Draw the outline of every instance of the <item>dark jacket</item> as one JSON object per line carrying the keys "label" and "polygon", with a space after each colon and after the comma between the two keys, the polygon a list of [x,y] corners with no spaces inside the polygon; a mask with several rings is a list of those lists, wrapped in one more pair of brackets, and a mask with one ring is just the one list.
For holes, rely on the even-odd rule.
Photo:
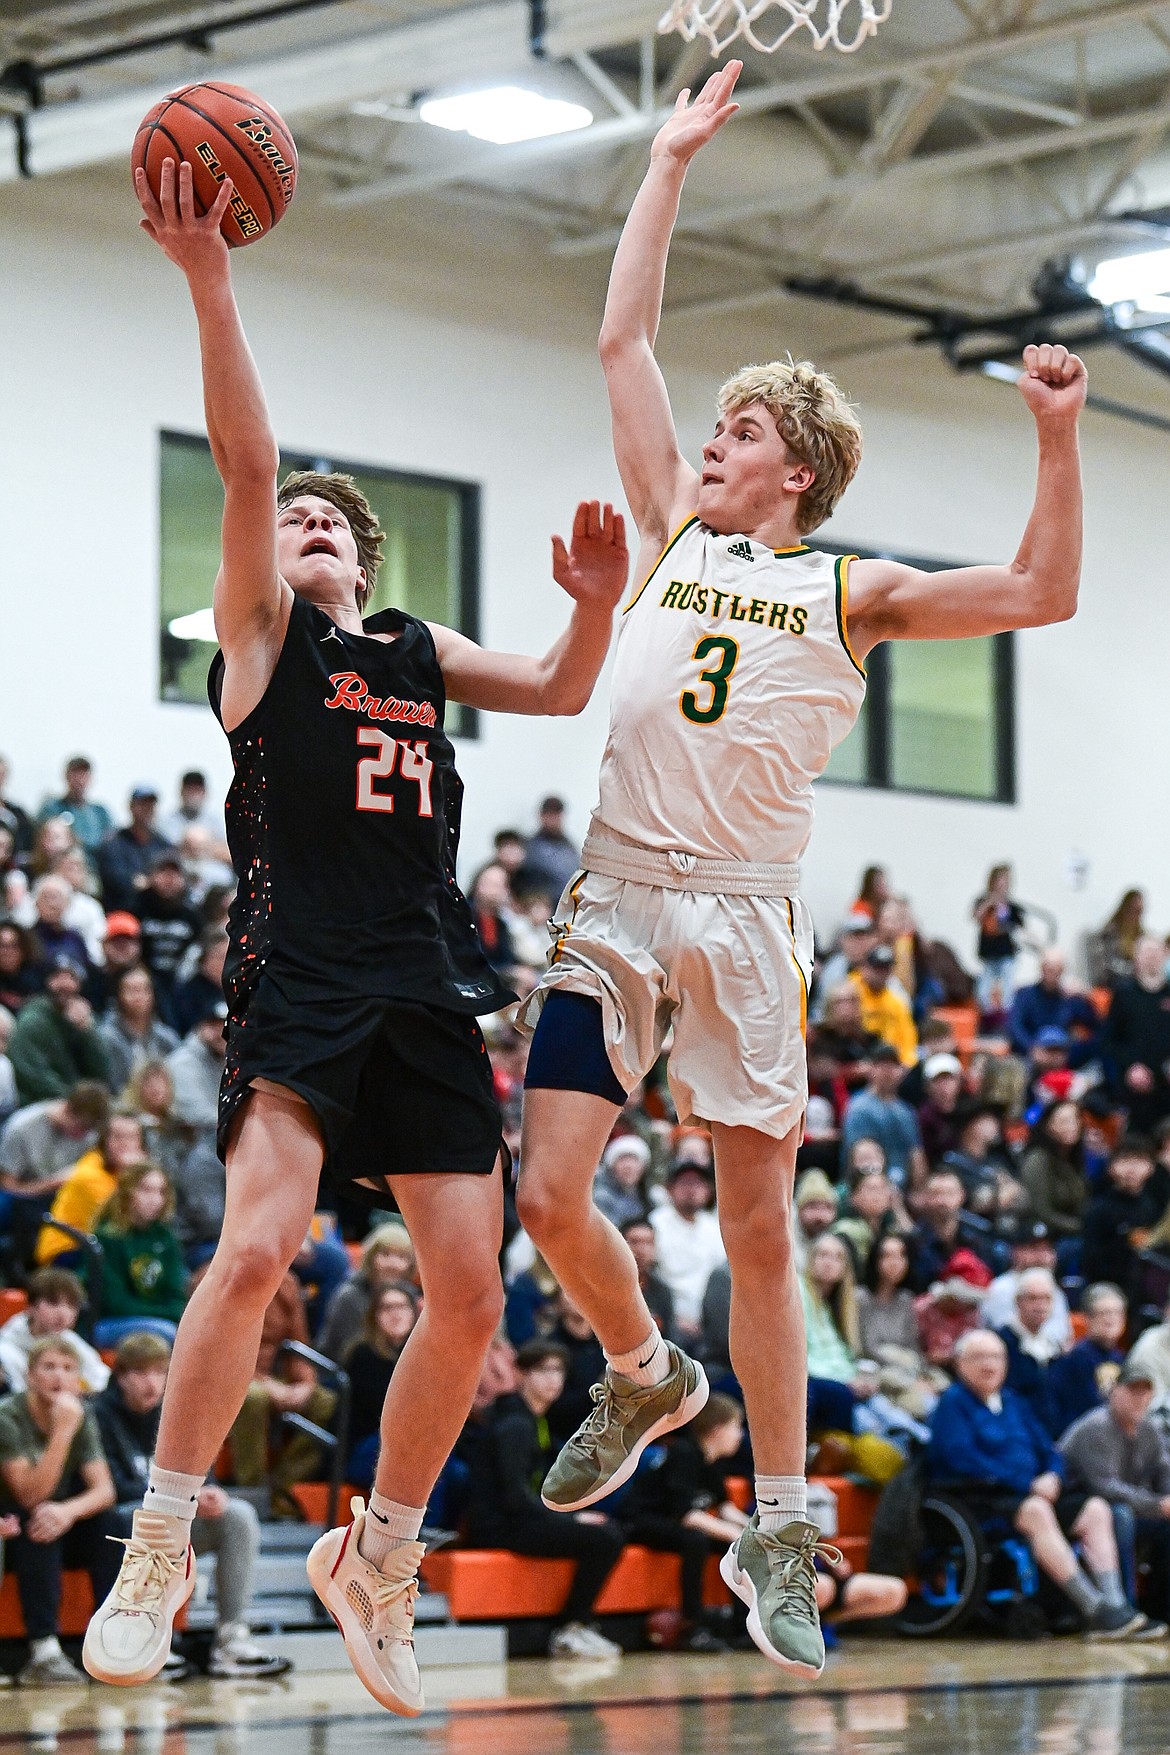
{"label": "dark jacket", "polygon": [[[1101,1045],[1114,1096],[1128,1107],[1132,1127],[1146,1131],[1170,1111],[1170,1085],[1164,1068],[1170,1059],[1170,982],[1151,993],[1134,978],[1122,982],[1115,992],[1103,1032]],[[1125,1073],[1130,1066],[1141,1063],[1154,1073],[1154,1089],[1147,1094],[1134,1093],[1125,1083]]]}
{"label": "dark jacket", "polygon": [[1045,1391],[1048,1368],[1022,1349],[1019,1337],[1013,1328],[1005,1327],[995,1331],[1006,1347],[1008,1356],[1008,1371],[1006,1387],[1024,1399],[1038,1419],[1044,1421]]}
{"label": "dark jacket", "polygon": [[1118,1284],[1131,1298],[1141,1290],[1137,1283],[1139,1263],[1131,1237],[1132,1233],[1152,1230],[1162,1216],[1161,1203],[1148,1183],[1138,1195],[1125,1194],[1107,1180],[1104,1192],[1088,1206],[1084,1217],[1081,1272],[1088,1282],[1106,1281]]}
{"label": "dark jacket", "polygon": [[108,1081],[108,1058],[96,1026],[81,1028],[67,1020],[47,994],[31,998],[21,1009],[14,1025],[8,1052],[14,1071],[22,1105],[65,1096],[74,1085],[82,1080]]}
{"label": "dark jacket", "polygon": [[539,1490],[557,1452],[546,1418],[534,1415],[518,1393],[499,1398],[480,1446],[475,1454],[469,1482],[468,1539],[474,1546],[508,1546],[508,1529],[544,1512]]}
{"label": "dark jacket", "polygon": [[112,1377],[106,1388],[92,1406],[113,1480],[118,1504],[137,1503],[147,1488],[149,1464],[156,1444],[162,1405],[144,1414],[135,1414],[128,1408],[116,1379]]}
{"label": "dark jacket", "polygon": [[1082,1168],[1049,1145],[1038,1143],[1025,1152],[1020,1173],[1020,1180],[1028,1197],[1031,1212],[1046,1223],[1051,1231],[1059,1237],[1074,1237],[1080,1234],[1087,1198],[1086,1179]]}
{"label": "dark jacket", "polygon": [[1009,1030],[1012,1047],[1020,1055],[1027,1058],[1040,1031],[1045,1028],[1059,1028],[1074,1037],[1069,1063],[1075,1067],[1085,1064],[1095,1050],[1100,1029],[1100,1019],[1092,1003],[1082,994],[1066,992],[1063,988],[1049,989],[1040,982],[1017,990],[1011,1008]]}
{"label": "dark jacket", "polygon": [[1044,1418],[1048,1431],[1058,1441],[1073,1423],[1102,1404],[1124,1358],[1121,1349],[1103,1347],[1091,1339],[1084,1339],[1066,1353],[1055,1358],[1048,1367],[1045,1385]]}
{"label": "dark jacket", "polygon": [[1028,1403],[1006,1387],[1001,1393],[1002,1407],[998,1415],[961,1382],[955,1382],[941,1396],[931,1420],[931,1438],[927,1453],[927,1472],[933,1485],[978,1483],[983,1488],[1026,1496],[1034,1479],[1050,1470],[1063,1478],[1063,1460]]}

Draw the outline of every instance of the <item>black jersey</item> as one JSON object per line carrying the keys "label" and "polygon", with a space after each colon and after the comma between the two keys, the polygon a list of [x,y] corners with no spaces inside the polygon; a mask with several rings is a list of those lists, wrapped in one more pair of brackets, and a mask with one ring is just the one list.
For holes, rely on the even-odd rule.
{"label": "black jersey", "polygon": [[[233,1015],[243,1011],[263,972],[278,979],[290,998],[350,995],[418,1000],[471,1014],[493,1012],[512,1000],[483,956],[469,906],[454,877],[463,790],[444,728],[445,688],[432,636],[422,621],[392,608],[370,618],[362,634],[348,633],[308,600],[294,598],[283,647],[263,698],[229,737],[235,773],[226,805],[227,836],[239,885],[228,923],[230,946],[224,983]],[[207,680],[211,703],[219,719],[224,660],[217,651]],[[371,638],[373,632],[397,633],[392,643]]]}

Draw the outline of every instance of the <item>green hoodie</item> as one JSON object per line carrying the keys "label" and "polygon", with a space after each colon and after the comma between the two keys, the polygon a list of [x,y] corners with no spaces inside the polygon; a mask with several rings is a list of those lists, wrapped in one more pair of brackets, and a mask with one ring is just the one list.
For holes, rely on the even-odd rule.
{"label": "green hoodie", "polygon": [[161,1220],[147,1227],[123,1231],[100,1225],[95,1233],[104,1251],[102,1278],[102,1318],[149,1316],[178,1322],[185,1306],[187,1275],[178,1241],[171,1227]]}

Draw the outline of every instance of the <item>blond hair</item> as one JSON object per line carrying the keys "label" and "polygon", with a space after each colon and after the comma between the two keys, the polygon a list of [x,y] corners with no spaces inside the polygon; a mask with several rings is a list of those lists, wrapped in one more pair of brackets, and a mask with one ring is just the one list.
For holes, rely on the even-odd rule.
{"label": "blond hair", "polygon": [[365,572],[365,584],[357,586],[356,596],[357,608],[362,611],[374,592],[385,535],[375,513],[350,474],[297,471],[290,474],[280,486],[277,499],[278,511],[287,508],[297,497],[308,496],[324,499],[343,513],[348,521],[357,549],[359,564]]}
{"label": "blond hair", "polygon": [[862,454],[862,433],[855,409],[846,399],[832,378],[807,361],[794,362],[790,355],[786,359],[742,368],[724,383],[718,394],[718,408],[723,417],[740,412],[752,404],[762,404],[773,418],[778,432],[793,456],[814,471],[814,482],[799,498],[796,526],[802,535],[810,534],[829,518],[857,470]]}

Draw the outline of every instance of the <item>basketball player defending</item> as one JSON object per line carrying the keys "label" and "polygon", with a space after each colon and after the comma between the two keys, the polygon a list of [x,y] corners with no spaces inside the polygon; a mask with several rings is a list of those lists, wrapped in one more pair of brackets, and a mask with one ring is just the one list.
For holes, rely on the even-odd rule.
{"label": "basketball player defending", "polygon": [[620,628],[600,798],[578,874],[560,903],[558,945],[525,1017],[535,1028],[527,1077],[519,1211],[525,1229],[600,1336],[609,1364],[593,1413],[563,1450],[543,1486],[546,1504],[568,1512],[592,1505],[629,1476],[644,1445],[697,1412],[708,1392],[700,1368],[656,1332],[626,1244],[591,1203],[592,1176],[624,1095],[650,1069],[672,1029],[669,1077],[680,1120],[704,1119],[713,1128],[720,1223],[732,1275],[730,1354],[745,1397],[756,1466],[756,1515],[722,1563],[725,1581],[748,1604],[750,1633],[767,1658],[801,1675],[817,1676],[825,1658],[814,1598],[817,1528],[807,1520],[805,1460],[806,1365],[791,1239],[791,1190],[807,1090],[802,1028],[814,937],[797,885],[812,818],[812,784],[860,711],[866,653],[882,640],[975,637],[1067,619],[1076,609],[1081,551],[1081,492],[1076,427],[1087,387],[1082,363],[1059,347],[1028,348],[1021,390],[1038,426],[1039,479],[1033,515],[1013,563],[926,574],[888,561],[834,560],[804,541],[832,512],[860,461],[861,437],[853,412],[827,376],[791,360],[742,369],[719,392],[719,417],[698,473],[682,456],[654,351],[668,251],[688,162],[732,115],[738,62],[715,74],[692,107],[685,92],[658,136],[614,260],[601,340],[620,474],[640,534],[639,587]]}
{"label": "basketball player defending", "polygon": [[[412,1633],[423,1508],[466,1417],[504,1303],[497,1261],[503,1217],[500,1129],[490,1066],[476,1017],[509,1002],[483,955],[454,873],[461,789],[443,722],[445,700],[531,715],[579,712],[589,698],[609,645],[613,612],[629,574],[621,518],[595,504],[578,509],[571,554],[554,541],[554,576],[574,601],[570,627],[543,659],[488,653],[457,633],[391,609],[362,622],[383,535],[349,477],[301,474],[277,489],[278,456],[259,380],[232,295],[228,250],[218,230],[230,185],[204,220],[194,214],[189,166],[164,166],[158,202],[140,179],[145,228],[186,275],[198,318],[209,440],[225,489],[222,562],[213,602],[220,647],[208,683],[230,743],[235,774],[228,802],[229,838],[240,885],[230,921],[228,1041],[218,1139],[227,1164],[227,1206],[220,1245],[179,1326],[150,1483],[115,1588],[89,1624],[83,1653],[89,1674],[108,1682],[137,1683],[158,1673],[169,1651],[173,1619],[194,1585],[188,1534],[198,1495],[242,1402],[256,1362],[264,1313],[307,1232],[321,1173],[397,1201],[416,1249],[425,1305],[387,1394],[375,1491],[350,1528],[325,1534],[309,1555],[310,1580],[340,1628],[359,1679],[389,1710],[414,1716],[423,1706]],[[307,333],[286,342],[297,375],[333,382],[329,346]]]}

